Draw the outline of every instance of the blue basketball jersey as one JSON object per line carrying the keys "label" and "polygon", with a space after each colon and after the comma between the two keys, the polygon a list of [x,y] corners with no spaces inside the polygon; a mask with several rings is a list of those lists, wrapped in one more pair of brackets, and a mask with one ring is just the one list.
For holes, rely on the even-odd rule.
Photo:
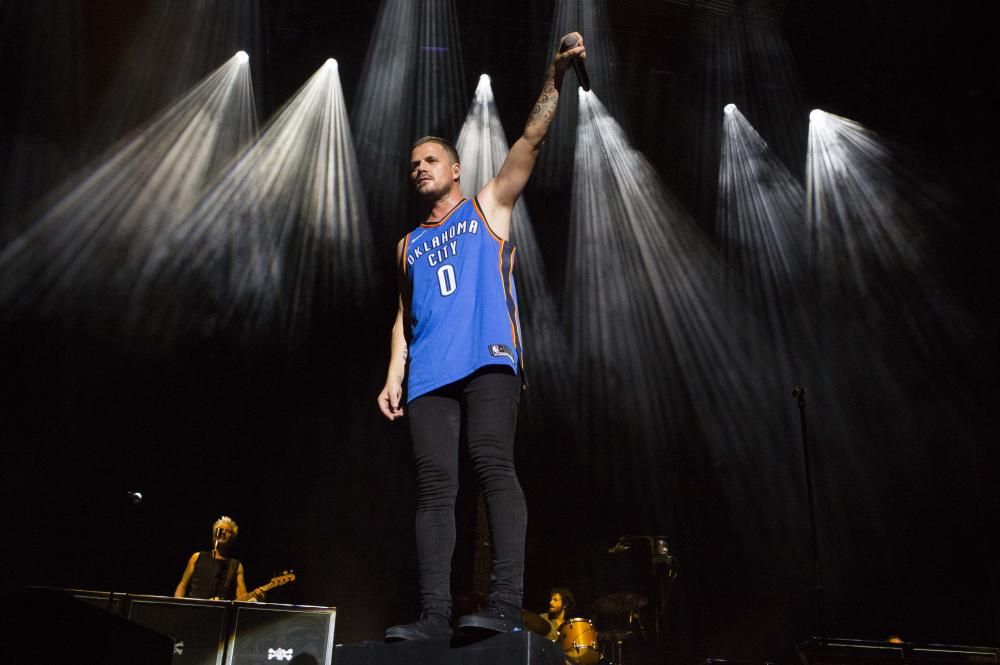
{"label": "blue basketball jersey", "polygon": [[409,360],[407,401],[461,379],[486,365],[506,365],[518,372],[521,356],[521,343],[516,292],[512,275],[515,250],[513,244],[496,236],[489,227],[477,201],[473,198],[461,202],[439,222],[422,224],[406,236],[402,260],[402,268],[411,294]]}

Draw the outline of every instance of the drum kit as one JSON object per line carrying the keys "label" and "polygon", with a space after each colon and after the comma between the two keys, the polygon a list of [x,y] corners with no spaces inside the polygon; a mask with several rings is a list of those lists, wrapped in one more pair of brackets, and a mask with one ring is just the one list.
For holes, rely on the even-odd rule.
{"label": "drum kit", "polygon": [[[569,664],[584,665],[622,665],[622,643],[636,635],[631,625],[636,624],[641,634],[643,630],[636,611],[648,604],[648,599],[641,594],[625,592],[605,595],[597,599],[592,606],[595,613],[614,616],[612,623],[615,627],[608,630],[597,630],[592,620],[580,617],[569,618],[558,629],[558,643]],[[549,634],[550,624],[540,616],[524,609],[522,613],[526,629],[544,636]]]}

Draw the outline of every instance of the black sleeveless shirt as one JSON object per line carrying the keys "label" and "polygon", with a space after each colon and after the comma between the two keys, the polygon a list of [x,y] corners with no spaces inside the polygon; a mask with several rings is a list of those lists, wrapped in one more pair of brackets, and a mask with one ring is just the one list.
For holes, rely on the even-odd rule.
{"label": "black sleeveless shirt", "polygon": [[218,598],[226,600],[234,600],[236,595],[236,585],[237,571],[240,565],[239,561],[233,558],[214,559],[212,552],[204,551],[198,553],[194,571],[188,585],[186,597],[207,599],[212,598]]}

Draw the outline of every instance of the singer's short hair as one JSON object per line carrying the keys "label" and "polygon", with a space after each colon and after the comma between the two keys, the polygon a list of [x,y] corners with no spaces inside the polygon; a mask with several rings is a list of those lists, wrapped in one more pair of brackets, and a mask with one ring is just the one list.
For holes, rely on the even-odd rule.
{"label": "singer's short hair", "polygon": [[444,147],[452,161],[452,163],[460,163],[460,160],[458,152],[454,145],[449,141],[439,137],[428,135],[419,139],[411,146],[410,151],[411,152],[419,146],[428,142],[436,143]]}
{"label": "singer's short hair", "polygon": [[237,536],[239,527],[235,521],[229,516],[222,515],[213,523],[212,530],[213,536],[217,528],[223,525],[227,525],[232,530],[233,536]]}

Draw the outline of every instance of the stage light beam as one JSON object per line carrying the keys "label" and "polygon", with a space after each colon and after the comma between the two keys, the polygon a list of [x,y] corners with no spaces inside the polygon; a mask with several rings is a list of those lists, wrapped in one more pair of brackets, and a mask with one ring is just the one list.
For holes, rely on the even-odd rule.
{"label": "stage light beam", "polygon": [[[539,388],[526,395],[528,405],[541,406],[531,398],[535,394],[544,396],[549,409],[556,403],[565,412],[572,410],[572,403],[568,398],[568,388],[571,377],[566,368],[571,366],[566,355],[566,339],[558,320],[558,315],[541,259],[541,255],[523,196],[516,204],[512,214],[511,238],[516,248],[516,282],[520,304],[519,316],[525,341],[524,361],[532,382]],[[468,197],[474,196],[499,170],[509,151],[495,102],[490,77],[484,73],[479,79],[474,97],[456,144],[463,167],[461,180],[464,194]]]}
{"label": "stage light beam", "polygon": [[371,295],[371,237],[343,95],[334,59],[327,60],[268,124],[257,141],[238,157],[166,243],[144,274],[148,294],[158,307],[146,321],[134,321],[136,326],[154,324],[173,338],[211,326],[245,340],[279,339],[293,347],[307,339],[317,322],[329,322],[358,306]]}
{"label": "stage light beam", "polygon": [[[970,441],[974,447],[987,397],[969,387],[983,385],[982,350],[990,337],[982,323],[964,307],[964,277],[955,282],[954,265],[963,261],[977,240],[967,236],[956,199],[946,186],[947,176],[936,171],[923,156],[864,127],[861,123],[816,109],[810,115],[806,177],[809,260],[817,282],[814,316],[822,361],[816,367],[824,372],[838,420],[823,425],[845,446],[838,456],[855,482],[842,501],[863,506],[863,510],[830,515],[831,526],[845,536],[861,530],[884,538],[882,525],[893,522],[894,508],[885,499],[885,468],[875,460],[903,460],[917,455],[941,457],[940,440]],[[925,491],[927,480],[911,486],[915,495]],[[891,569],[888,546],[876,547],[888,557],[881,564]],[[852,513],[865,516],[867,523],[845,517]]]}
{"label": "stage light beam", "polygon": [[375,28],[369,44],[356,102],[352,112],[359,162],[373,219],[380,225],[375,231],[379,247],[391,248],[409,227],[409,185],[406,179],[407,149],[416,139],[424,135],[437,135],[453,140],[461,126],[467,95],[462,65],[458,23],[453,0],[384,0],[380,6]]}
{"label": "stage light beam", "polygon": [[174,0],[151,0],[136,7],[141,17],[126,55],[118,60],[125,65],[114,71],[95,117],[97,121],[91,133],[89,153],[93,154],[106,148],[136,127],[146,123],[159,110],[191,88],[217,63],[237,52],[262,53],[261,6],[259,2],[232,2],[228,0],[201,0],[195,3],[179,3]]}
{"label": "stage light beam", "polygon": [[[586,421],[583,426],[605,455],[599,461],[603,474],[629,473],[625,449],[652,473],[642,480],[655,495],[660,492],[658,477],[670,455],[670,444],[683,436],[681,423],[690,422],[692,411],[702,432],[726,459],[747,459],[761,442],[750,415],[760,408],[749,358],[733,312],[739,303],[720,285],[720,258],[674,198],[663,187],[649,162],[627,142],[621,126],[608,114],[594,92],[580,97],[580,121],[576,146],[568,270],[567,324],[572,333],[573,365],[580,367],[580,411]],[[628,435],[618,423],[629,423]]]}
{"label": "stage light beam", "polygon": [[[823,373],[805,370],[819,355],[812,342],[812,322],[805,313],[812,294],[802,287],[811,282],[806,269],[805,201],[804,188],[735,105],[730,103],[723,114],[715,228],[723,246],[725,283],[739,296],[739,306],[735,311],[745,348],[751,353],[746,360],[757,385],[747,387],[779,404],[792,386],[808,377],[817,394],[829,394],[820,383]],[[788,559],[805,552],[805,544],[797,535],[795,521],[774,514],[774,506],[791,506],[799,502],[799,451],[795,446],[799,425],[794,409],[771,409],[770,417],[756,421],[754,427],[771,445],[756,450],[757,465],[767,465],[773,480],[753,491],[753,465],[737,469],[739,491],[727,496],[737,511],[742,505],[758,511],[747,518],[767,522],[771,537],[786,542]],[[744,537],[755,539],[761,536],[755,532]]]}
{"label": "stage light beam", "polygon": [[127,303],[149,258],[158,251],[159,243],[179,225],[207,187],[242,145],[247,144],[257,127],[247,62],[235,55],[148,124],[92,164],[53,195],[51,204],[0,253],[0,301],[11,306],[9,310],[72,326],[82,322],[112,327],[118,333],[126,316]]}

